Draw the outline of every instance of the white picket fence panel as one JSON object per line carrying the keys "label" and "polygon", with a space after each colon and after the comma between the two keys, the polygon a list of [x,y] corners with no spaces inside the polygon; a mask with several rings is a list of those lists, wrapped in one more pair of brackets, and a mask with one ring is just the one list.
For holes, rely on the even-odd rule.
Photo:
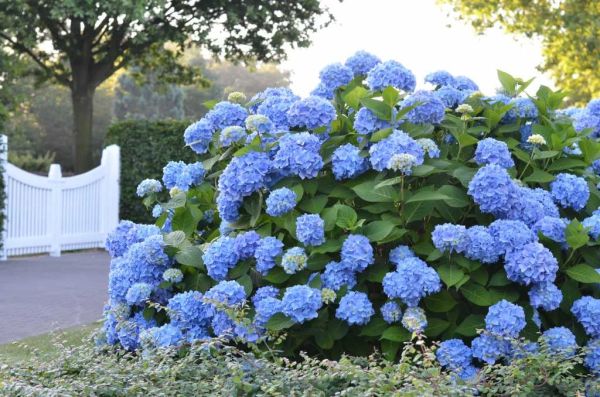
{"label": "white picket fence panel", "polygon": [[4,162],[4,179],[6,187],[5,223],[3,251],[0,255],[0,259],[15,256],[48,253],[52,256],[60,256],[61,251],[104,247],[104,242],[108,233],[118,225],[120,160],[120,148],[114,144],[104,149],[100,166],[83,174],[70,177],[62,177],[60,164],[52,164],[47,177],[32,174],[6,162],[7,140],[5,136],[0,136],[0,142],[4,147],[3,156],[0,160]]}

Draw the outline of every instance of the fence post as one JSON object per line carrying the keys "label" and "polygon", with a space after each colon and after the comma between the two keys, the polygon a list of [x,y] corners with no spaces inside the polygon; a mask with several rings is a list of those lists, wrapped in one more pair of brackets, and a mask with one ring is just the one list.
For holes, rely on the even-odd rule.
{"label": "fence post", "polygon": [[119,220],[120,181],[120,147],[116,145],[110,145],[105,148],[102,154],[101,165],[105,170],[106,185],[105,197],[103,221],[103,231],[106,235],[113,230],[118,224]]}
{"label": "fence post", "polygon": [[8,189],[7,184],[8,180],[7,175],[8,149],[8,137],[5,135],[0,135],[0,166],[2,175],[0,176],[4,183],[4,191],[5,195],[4,200],[4,204],[2,209],[3,217],[3,223],[0,227],[2,228],[1,233],[1,238],[0,261],[7,261],[7,251],[6,247],[7,237],[7,212],[8,199],[6,193]]}
{"label": "fence post", "polygon": [[62,180],[61,164],[52,164],[50,167],[48,176],[51,188],[51,192],[48,215],[48,226],[47,226],[50,237],[50,256],[55,257],[61,256],[61,249],[62,215],[62,188],[61,184]]}

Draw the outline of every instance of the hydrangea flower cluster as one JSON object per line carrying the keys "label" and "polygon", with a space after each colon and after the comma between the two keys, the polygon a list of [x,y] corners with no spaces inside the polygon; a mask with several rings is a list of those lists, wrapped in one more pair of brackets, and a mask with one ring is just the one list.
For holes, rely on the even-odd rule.
{"label": "hydrangea flower cluster", "polygon": [[426,296],[440,291],[441,287],[440,279],[436,271],[420,259],[416,257],[407,258],[397,264],[396,271],[385,274],[382,284],[385,294],[392,299],[399,299],[409,307],[417,306],[422,298]]}
{"label": "hydrangea flower cluster", "polygon": [[389,168],[390,161],[394,155],[403,154],[408,154],[414,156],[414,165],[421,165],[424,161],[424,151],[417,141],[412,138],[406,133],[396,129],[390,136],[370,147],[369,151],[372,168],[378,171],[382,171]]}
{"label": "hydrangea flower cluster", "polygon": [[181,191],[186,191],[193,185],[199,184],[203,181],[205,173],[202,163],[198,162],[190,164],[186,164],[182,161],[176,162],[171,161],[163,168],[163,182],[166,188],[169,189],[177,188]]}
{"label": "hydrangea flower cluster", "polygon": [[380,63],[375,66],[367,73],[366,84],[372,90],[381,90],[389,86],[397,88],[407,92],[411,92],[415,89],[416,81],[414,74],[397,61],[390,60]]}

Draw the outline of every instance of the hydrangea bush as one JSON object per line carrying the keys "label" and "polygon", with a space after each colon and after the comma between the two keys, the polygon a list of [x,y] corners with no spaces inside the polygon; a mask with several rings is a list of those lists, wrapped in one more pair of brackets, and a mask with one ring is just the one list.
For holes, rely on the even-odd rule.
{"label": "hydrangea bush", "polygon": [[417,332],[444,341],[437,354],[440,364],[466,378],[472,377],[481,363],[493,363],[535,353],[539,334],[560,355],[587,344],[591,348],[584,363],[593,372],[600,372],[600,302],[598,295],[600,252],[597,240],[600,234],[600,157],[598,101],[592,101],[587,109],[560,109],[564,95],[542,86],[534,97],[523,95],[528,83],[499,71],[502,88],[496,96],[484,96],[472,80],[440,71],[429,74],[419,86],[413,73],[397,61],[383,61],[365,52],[359,52],[343,63],[327,66],[320,75],[321,82],[311,95],[302,99],[286,88],[267,89],[248,102],[237,92],[184,131],[184,143],[199,156],[196,164],[167,163],[162,181],[142,181],[137,191],[157,219],[156,225],[137,225],[124,220],[109,238],[106,245],[112,256],[108,304],[105,311],[105,341],[133,350],[147,346],[179,345],[218,336],[241,342],[259,343],[280,332],[286,335],[270,341],[290,356],[300,351],[334,357],[344,353],[363,355],[379,349],[392,360],[404,342]]}

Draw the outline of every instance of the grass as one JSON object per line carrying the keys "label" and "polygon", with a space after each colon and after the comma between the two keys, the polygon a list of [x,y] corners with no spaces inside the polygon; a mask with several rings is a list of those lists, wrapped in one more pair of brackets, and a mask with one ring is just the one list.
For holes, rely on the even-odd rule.
{"label": "grass", "polygon": [[30,362],[34,360],[50,360],[57,357],[61,350],[57,348],[59,343],[65,346],[75,346],[80,345],[86,341],[92,333],[100,327],[100,322],[92,323],[92,324],[65,329],[27,338],[6,344],[0,345],[0,363],[5,364],[23,363]]}

